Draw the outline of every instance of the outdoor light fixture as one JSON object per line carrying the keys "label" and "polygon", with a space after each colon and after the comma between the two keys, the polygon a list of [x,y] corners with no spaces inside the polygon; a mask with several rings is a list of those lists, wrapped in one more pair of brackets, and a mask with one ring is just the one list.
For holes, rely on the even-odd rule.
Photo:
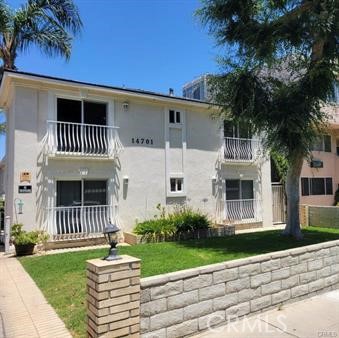
{"label": "outdoor light fixture", "polygon": [[118,243],[118,233],[120,230],[117,225],[109,223],[110,224],[107,224],[103,232],[104,235],[107,241],[110,245],[109,254],[108,256],[104,258],[104,260],[111,261],[121,259],[121,257],[117,254],[118,252],[116,246]]}
{"label": "outdoor light fixture", "polygon": [[22,200],[18,198],[17,199],[16,197],[15,202],[17,206],[18,214],[23,214],[23,206],[24,204]]}

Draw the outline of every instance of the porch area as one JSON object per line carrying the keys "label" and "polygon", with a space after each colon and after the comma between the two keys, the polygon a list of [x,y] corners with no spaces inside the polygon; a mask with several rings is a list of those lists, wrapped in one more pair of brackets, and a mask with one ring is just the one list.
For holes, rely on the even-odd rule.
{"label": "porch area", "polygon": [[82,180],[60,180],[56,181],[56,197],[53,206],[46,209],[46,222],[45,229],[50,236],[50,241],[78,240],[103,237],[103,230],[108,223],[117,223],[116,213],[113,206],[112,197],[108,192],[108,180],[80,179]]}

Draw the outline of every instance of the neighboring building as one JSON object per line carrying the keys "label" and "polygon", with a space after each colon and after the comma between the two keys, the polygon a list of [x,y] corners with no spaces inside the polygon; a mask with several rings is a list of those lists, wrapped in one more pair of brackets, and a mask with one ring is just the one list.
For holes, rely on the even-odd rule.
{"label": "neighboring building", "polygon": [[312,205],[320,205],[329,206],[333,205],[335,192],[339,187],[339,95],[335,97],[335,101],[326,107],[329,117],[329,125],[328,132],[320,137],[312,152],[310,160],[305,160],[303,166],[301,174],[301,204]]}
{"label": "neighboring building", "polygon": [[205,74],[200,76],[192,81],[187,83],[183,86],[183,97],[198,100],[205,101],[209,101],[209,95],[208,80],[209,74]]}
{"label": "neighboring building", "polygon": [[254,138],[244,126],[232,126],[226,123],[224,132],[220,127],[221,123],[210,117],[210,104],[189,99],[135,90],[104,86],[21,72],[5,71],[0,88],[0,104],[6,112],[8,128],[6,147],[6,215],[10,216],[12,222],[22,222],[27,230],[38,227],[45,229],[52,235],[52,239],[93,236],[101,233],[108,220],[118,223],[123,231],[132,231],[136,222],[155,217],[157,203],[165,206],[186,203],[205,212],[217,223],[250,224],[260,226],[272,226],[272,205],[270,175],[270,161],[261,154],[260,141]]}

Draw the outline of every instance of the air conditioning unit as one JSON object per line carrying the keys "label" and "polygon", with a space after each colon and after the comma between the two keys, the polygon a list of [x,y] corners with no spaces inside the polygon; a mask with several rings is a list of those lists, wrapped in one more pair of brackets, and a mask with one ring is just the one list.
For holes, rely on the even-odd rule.
{"label": "air conditioning unit", "polygon": [[323,168],[323,161],[319,160],[311,160],[310,165],[311,168]]}

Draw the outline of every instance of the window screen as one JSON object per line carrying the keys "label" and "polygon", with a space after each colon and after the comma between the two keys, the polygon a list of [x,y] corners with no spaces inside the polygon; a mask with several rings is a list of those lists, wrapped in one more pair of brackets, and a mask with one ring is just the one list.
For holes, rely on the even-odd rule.
{"label": "window screen", "polygon": [[311,194],[314,195],[325,195],[325,189],[324,178],[311,178]]}
{"label": "window screen", "polygon": [[226,180],[226,200],[236,200],[240,199],[240,180]]}
{"label": "window screen", "polygon": [[169,123],[175,123],[175,112],[174,110],[170,110],[169,113]]}
{"label": "window screen", "polygon": [[326,181],[326,195],[332,195],[333,193],[333,185],[332,178],[327,178],[325,179]]}
{"label": "window screen", "polygon": [[226,121],[225,119],[224,124],[224,137],[234,137],[234,124],[230,121]]}
{"label": "window screen", "polygon": [[310,194],[309,189],[309,179],[304,177],[302,178],[301,179],[301,186],[302,196],[308,196]]}
{"label": "window screen", "polygon": [[324,135],[324,151],[327,152],[331,152],[331,136],[329,135]]}
{"label": "window screen", "polygon": [[252,199],[254,198],[253,189],[253,181],[251,180],[242,180],[241,183],[241,191],[242,199]]}
{"label": "window screen", "polygon": [[96,205],[106,205],[107,203],[107,196],[106,185],[107,185],[106,181],[97,181],[85,180],[84,183],[84,204],[85,206]]}

